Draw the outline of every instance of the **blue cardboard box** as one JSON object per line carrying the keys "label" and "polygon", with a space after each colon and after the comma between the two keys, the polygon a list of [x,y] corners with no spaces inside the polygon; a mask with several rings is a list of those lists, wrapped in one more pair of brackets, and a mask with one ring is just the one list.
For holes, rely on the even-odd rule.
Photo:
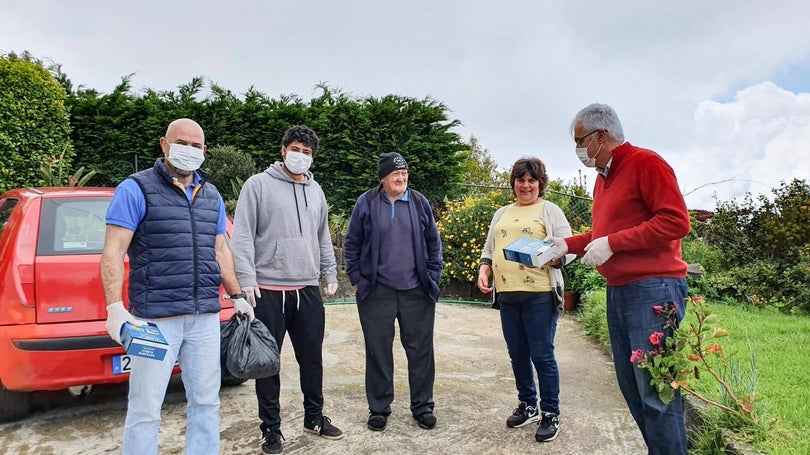
{"label": "blue cardboard box", "polygon": [[525,237],[521,237],[503,249],[504,255],[507,260],[521,263],[528,266],[539,267],[545,264],[554,258],[556,251],[556,246],[549,242],[533,238]]}
{"label": "blue cardboard box", "polygon": [[168,343],[156,325],[152,323],[141,326],[136,326],[126,322],[121,329],[121,338],[122,344],[128,355],[136,356],[163,361],[168,348]]}

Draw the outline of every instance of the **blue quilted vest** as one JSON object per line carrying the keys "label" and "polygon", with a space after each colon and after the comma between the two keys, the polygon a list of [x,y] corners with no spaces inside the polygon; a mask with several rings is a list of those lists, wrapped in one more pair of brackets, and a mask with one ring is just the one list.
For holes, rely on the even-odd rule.
{"label": "blue quilted vest", "polygon": [[215,245],[219,215],[219,193],[213,185],[206,183],[207,175],[200,171],[202,176],[201,187],[190,204],[183,191],[172,183],[172,178],[164,167],[163,158],[158,158],[154,167],[129,176],[140,186],[146,200],[146,215],[135,232],[128,251],[130,262],[129,292],[130,308],[134,309],[135,316],[145,318],[160,318],[190,314],[219,312],[221,308],[218,297],[221,280],[220,270],[216,260]]}

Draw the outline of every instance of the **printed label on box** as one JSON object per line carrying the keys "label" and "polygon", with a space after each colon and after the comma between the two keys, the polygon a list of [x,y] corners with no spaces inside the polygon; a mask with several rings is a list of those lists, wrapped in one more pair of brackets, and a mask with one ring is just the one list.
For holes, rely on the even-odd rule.
{"label": "printed label on box", "polygon": [[122,328],[122,343],[128,355],[132,355],[140,357],[153,359],[163,361],[168,348],[168,344],[156,324],[151,323],[141,326],[136,326],[126,322]]}

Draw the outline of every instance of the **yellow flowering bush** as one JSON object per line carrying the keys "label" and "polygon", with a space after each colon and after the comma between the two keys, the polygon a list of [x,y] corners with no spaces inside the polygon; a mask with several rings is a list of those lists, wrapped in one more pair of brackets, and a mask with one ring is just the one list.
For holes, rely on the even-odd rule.
{"label": "yellow flowering bush", "polygon": [[480,196],[472,196],[464,200],[449,202],[437,221],[437,225],[443,245],[444,271],[442,275],[443,282],[455,281],[473,283],[477,280],[479,258],[486,239],[488,228],[494,213],[498,208],[513,202],[513,196],[509,190],[497,189]]}

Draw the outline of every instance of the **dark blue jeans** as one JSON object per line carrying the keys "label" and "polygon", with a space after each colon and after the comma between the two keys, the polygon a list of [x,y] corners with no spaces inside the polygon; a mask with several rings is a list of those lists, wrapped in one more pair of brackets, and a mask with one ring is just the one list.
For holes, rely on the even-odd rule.
{"label": "dark blue jeans", "polygon": [[[661,402],[656,391],[650,384],[651,376],[647,370],[639,368],[630,362],[631,352],[636,349],[652,350],[648,335],[656,331],[661,332],[665,321],[663,317],[656,315],[653,306],[676,301],[678,323],[684,316],[686,307],[687,287],[685,279],[665,278],[653,278],[634,282],[621,286],[607,286],[607,321],[615,369],[620,389],[648,447],[648,453],[657,455],[672,454],[684,455],[688,452],[682,403],[680,391],[675,391],[675,398],[667,406]],[[672,334],[668,329],[666,335]]]}
{"label": "dark blue jeans", "polygon": [[503,332],[511,362],[517,388],[519,401],[524,402],[531,406],[537,406],[537,392],[534,379],[534,368],[537,372],[540,394],[540,407],[542,411],[559,414],[559,373],[554,351],[554,340],[558,317],[556,298],[552,292],[503,292],[497,294]]}

